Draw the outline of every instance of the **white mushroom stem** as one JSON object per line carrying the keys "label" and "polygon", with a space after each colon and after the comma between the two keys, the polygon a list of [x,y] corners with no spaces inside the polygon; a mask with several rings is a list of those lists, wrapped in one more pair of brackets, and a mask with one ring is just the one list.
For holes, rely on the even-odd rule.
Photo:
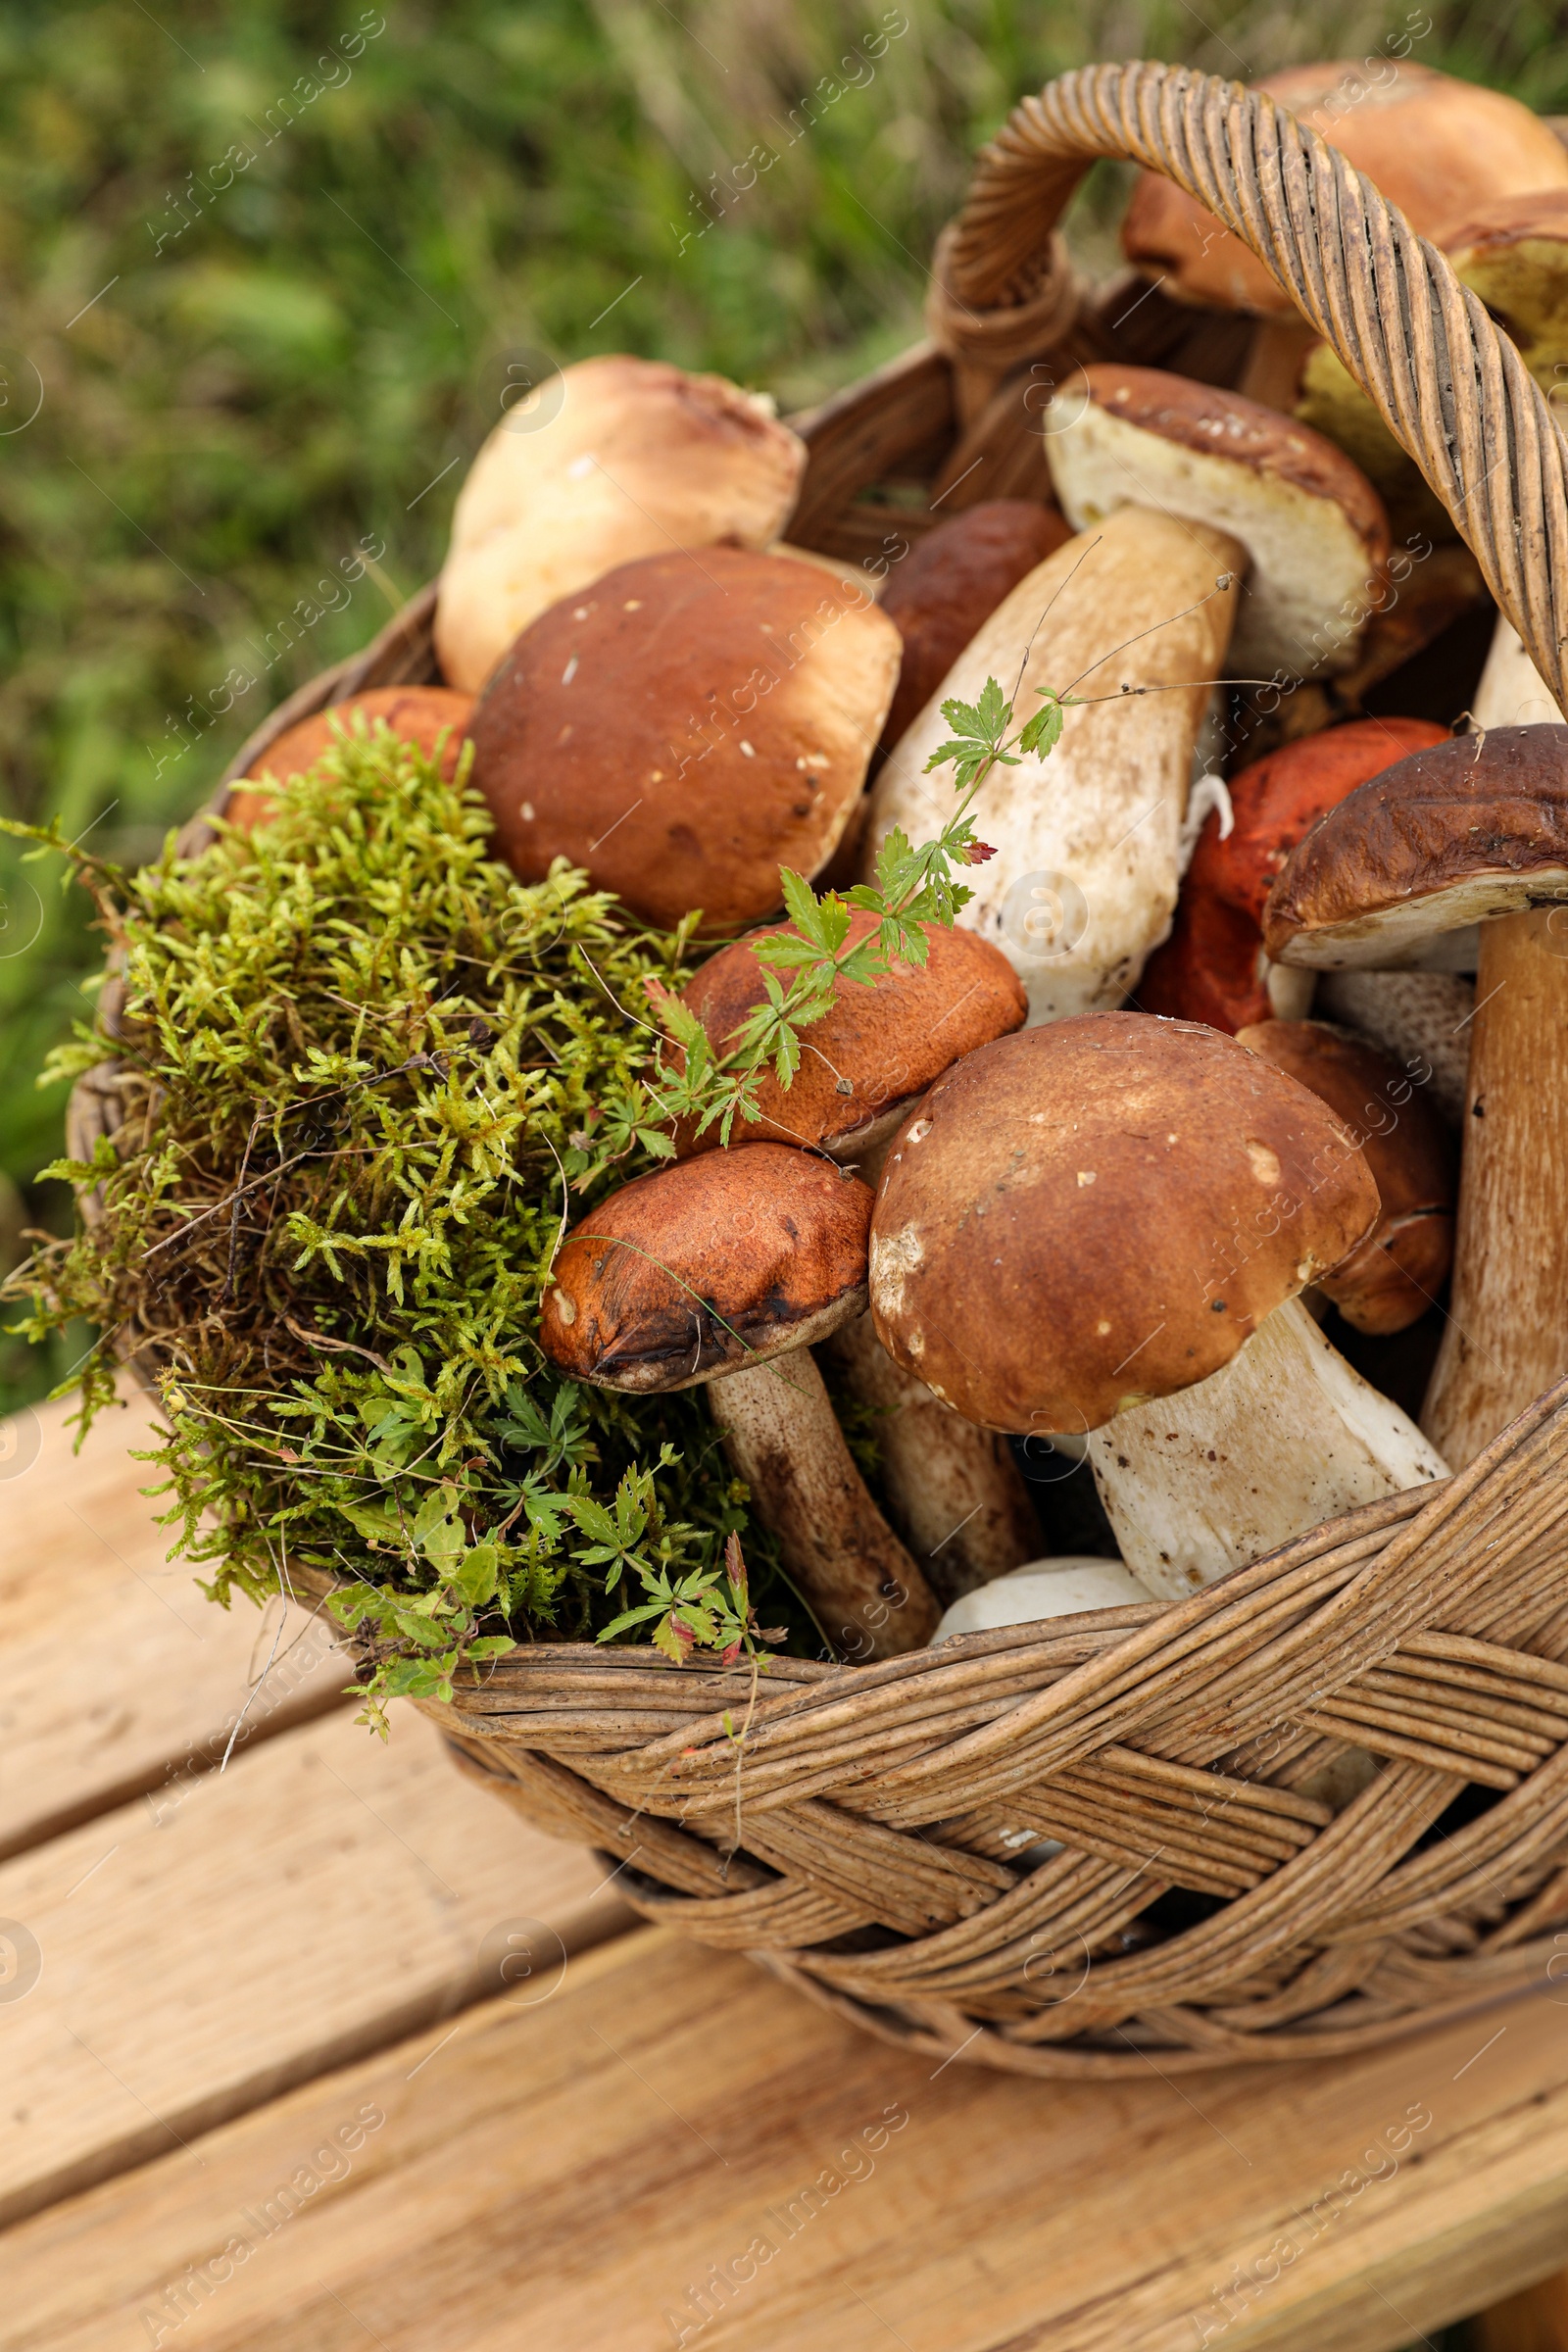
{"label": "white mushroom stem", "polygon": [[940,1600],[947,1604],[1030,1561],[1039,1549],[1040,1530],[1028,1493],[1004,1437],[963,1420],[912,1375],[899,1367],[882,1347],[868,1313],[842,1327],[827,1344],[831,1358],[857,1398],[879,1413],[875,1432],[881,1457],[881,1482],[889,1515],[918,1561]]}
{"label": "white mushroom stem", "polygon": [[833,1646],[854,1661],[892,1656],[925,1645],[939,1618],[939,1606],[919,1567],[882,1518],[851,1456],[809,1349],[800,1348],[767,1363],[715,1378],[709,1385],[709,1403],[732,1467],[750,1488],[760,1518],[778,1539],[783,1563]]}
{"label": "white mushroom stem", "polygon": [[958,1635],[1139,1604],[1147,1605],[1153,1596],[1121,1562],[1091,1555],[1067,1555],[1033,1561],[960,1597],[945,1614],[933,1639],[934,1643]]}
{"label": "white mushroom stem", "polygon": [[[919,842],[939,831],[955,808],[952,771],[924,772],[927,759],[952,734],[939,707],[945,698],[974,703],[990,675],[1012,689],[1019,723],[1041,706],[1036,688],[1099,698],[1068,710],[1061,740],[1047,760],[1029,756],[992,769],[973,806],[974,828],[997,856],[965,874],[975,895],[958,919],[1006,954],[1028,992],[1030,1024],[1116,1005],[1136,984],[1148,956],[1169,929],[1180,880],[1179,841],[1198,735],[1228,645],[1245,549],[1226,533],[1141,508],[1125,508],[1038,565],[991,614],[882,767],[873,786],[861,866],[868,878],[881,843],[895,825]],[[1162,690],[1121,695],[1122,683]]]}
{"label": "white mushroom stem", "polygon": [[1561,722],[1562,712],[1506,617],[1499,613],[1470,715],[1476,730],[1511,725]]}
{"label": "white mushroom stem", "polygon": [[1448,1474],[1445,1460],[1402,1411],[1360,1377],[1324,1337],[1299,1299],[1290,1299],[1272,1312],[1229,1364],[1183,1393],[1131,1408],[1089,1437],[1089,1453],[1102,1499],[1128,1568],[1155,1594],[1178,1598],[1346,1510]]}
{"label": "white mushroom stem", "polygon": [[1471,980],[1446,972],[1347,970],[1320,973],[1315,1005],[1318,1014],[1355,1031],[1398,1063],[1446,1120],[1455,1125],[1463,1118],[1476,994]]}
{"label": "white mushroom stem", "polygon": [[1568,1374],[1568,909],[1556,907],[1503,917],[1483,926],[1471,1041],[1451,1298],[1444,1338],[1423,1411],[1423,1426],[1454,1466],[1462,1468],[1539,1395]]}

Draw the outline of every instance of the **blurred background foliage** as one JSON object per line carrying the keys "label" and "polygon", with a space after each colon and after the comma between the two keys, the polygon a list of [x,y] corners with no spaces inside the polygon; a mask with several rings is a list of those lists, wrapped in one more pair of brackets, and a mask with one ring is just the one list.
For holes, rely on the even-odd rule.
{"label": "blurred background foliage", "polygon": [[[363,642],[437,565],[463,468],[500,414],[509,355],[523,347],[569,359],[618,347],[718,370],[801,406],[850,380],[916,336],[931,241],[962,193],[968,156],[1021,93],[1071,65],[1142,53],[1243,76],[1311,57],[1360,57],[1428,12],[1360,6],[1186,5],[1186,0],[453,0],[330,8],[262,0],[20,4],[0,3],[0,808],[64,824],[122,860],[142,858],[203,799],[236,746],[283,694]],[[0,1264],[20,1254],[20,1226],[69,1214],[61,1190],[29,1181],[60,1146],[62,1101],[33,1084],[46,1050],[90,1004],[80,986],[98,958],[80,895],[0,843]],[[1506,88],[1545,111],[1568,110],[1568,29],[1559,10],[1433,4],[1415,57]],[[1080,200],[1077,230],[1087,260],[1108,266],[1121,185],[1102,170]],[[40,1393],[62,1370],[0,1339],[0,1408]],[[385,550],[347,600],[316,591],[370,534]],[[218,710],[233,668],[256,682]]]}

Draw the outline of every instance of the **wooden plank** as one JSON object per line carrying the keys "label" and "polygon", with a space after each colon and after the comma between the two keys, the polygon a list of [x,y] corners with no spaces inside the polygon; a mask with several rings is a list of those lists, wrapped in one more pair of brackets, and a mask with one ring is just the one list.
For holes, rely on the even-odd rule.
{"label": "wooden plank", "polygon": [[1560,2272],[1512,2295],[1472,2322],[1473,2352],[1568,2352],[1568,2274]]}
{"label": "wooden plank", "polygon": [[128,1447],[147,1444],[152,1415],[136,1395],[124,1410],[105,1414],[74,1456],[66,1401],[0,1422],[0,1855],[14,1854],[138,1794],[218,1765],[238,1723],[237,1746],[268,1738],[335,1704],[345,1679],[326,1631],[298,1610],[259,1612],[243,1599],[220,1611],[202,1597],[189,1564],[167,1561],[172,1534],[154,1522],[161,1505],[139,1491],[158,1482],[153,1466],[131,1460]]}
{"label": "wooden plank", "polygon": [[894,2053],[732,1960],[647,1930],[571,1963],[554,1996],[525,2008],[502,1999],[309,2088],[17,2229],[5,2241],[1,2352],[77,2352],[172,2340],[184,2352],[515,2352],[520,2344],[645,2352],[681,2342],[755,2352],[1178,2352],[1225,2337],[1259,2352],[1388,2352],[1559,2258],[1568,2206],[1568,2016],[1543,1996],[1356,2061],[1108,2084],[1033,2082]]}
{"label": "wooden plank", "polygon": [[218,2123],[474,2000],[525,1967],[551,1972],[581,1947],[633,1923],[590,1852],[545,1837],[458,1774],[431,1725],[400,1706],[385,1749],[345,1712],[278,1736],[215,1771],[154,1792],[0,1866],[0,2222],[183,2144]]}

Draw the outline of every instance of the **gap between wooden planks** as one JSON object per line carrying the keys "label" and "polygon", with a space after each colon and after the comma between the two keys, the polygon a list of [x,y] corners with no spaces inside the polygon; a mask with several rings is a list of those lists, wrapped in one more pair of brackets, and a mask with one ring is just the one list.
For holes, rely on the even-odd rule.
{"label": "gap between wooden planks", "polygon": [[226,1612],[205,1600],[189,1563],[167,1560],[176,1531],[155,1524],[166,1504],[140,1491],[160,1483],[155,1465],[131,1459],[130,1448],[149,1445],[154,1421],[147,1401],[134,1392],[125,1407],[103,1413],[76,1454],[69,1399],[38,1407],[0,1425],[0,1856],[12,1855],[168,1781],[217,1767],[235,1729],[237,1751],[337,1704],[345,1677],[326,1631],[298,1610],[260,1612],[241,1598]]}
{"label": "gap between wooden planks", "polygon": [[[1568,2014],[1541,1996],[1354,2062],[1104,2085],[1035,2083],[891,2052],[730,1959],[645,1930],[568,1964],[555,1991],[494,2001],[24,2224],[7,2238],[0,2352],[99,2352],[172,2341],[183,2352],[657,2352],[677,2342],[751,2352],[1178,2352],[1225,2337],[1252,2352],[1386,2352],[1559,2260],[1568,2208]],[[1284,2239],[1298,2251],[1232,2328],[1212,2325],[1215,2293]],[[1393,2171],[1333,2210],[1330,2193],[1411,2109],[1430,2116]]]}
{"label": "gap between wooden planks", "polygon": [[[124,1451],[149,1426],[144,1406],[102,1423],[74,1461],[62,1405],[13,1423],[0,1559],[0,1818],[13,1851],[0,1870],[0,1920],[10,1966],[0,1984],[0,2223],[167,2150],[290,2086],[449,2014],[517,1972],[624,1930],[634,1919],[588,1851],[544,1837],[455,1772],[432,1726],[401,1707],[386,1749],[339,1702],[345,1670],[301,1612],[283,1629],[275,1671],[254,1691],[276,1629],[244,1601],[225,1614],[204,1599],[140,1492],[152,1475]],[[309,1666],[290,1674],[288,1642],[299,1627],[318,1646]],[[242,1713],[231,1762],[217,1769]]]}

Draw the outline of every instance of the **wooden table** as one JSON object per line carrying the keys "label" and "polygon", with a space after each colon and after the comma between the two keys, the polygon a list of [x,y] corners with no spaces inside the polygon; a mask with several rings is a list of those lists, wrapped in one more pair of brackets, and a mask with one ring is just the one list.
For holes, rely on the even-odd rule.
{"label": "wooden table", "polygon": [[[1223,2338],[1267,2352],[1383,2352],[1559,2269],[1568,2250],[1568,1984],[1360,2061],[1082,2086],[1019,2082],[891,2053],[739,1963],[637,1926],[594,1857],[537,1836],[451,1769],[430,1727],[405,1709],[383,1749],[336,1697],[343,1672],[312,1624],[212,1609],[167,1550],[132,1459],[141,1408],[102,1425],[74,1460],[58,1406],[16,1424],[0,1453],[0,2352],[649,2352],[679,2343],[760,2352],[1179,2352]],[[1544,2352],[1539,2296],[1492,2322],[1488,2352]]]}

